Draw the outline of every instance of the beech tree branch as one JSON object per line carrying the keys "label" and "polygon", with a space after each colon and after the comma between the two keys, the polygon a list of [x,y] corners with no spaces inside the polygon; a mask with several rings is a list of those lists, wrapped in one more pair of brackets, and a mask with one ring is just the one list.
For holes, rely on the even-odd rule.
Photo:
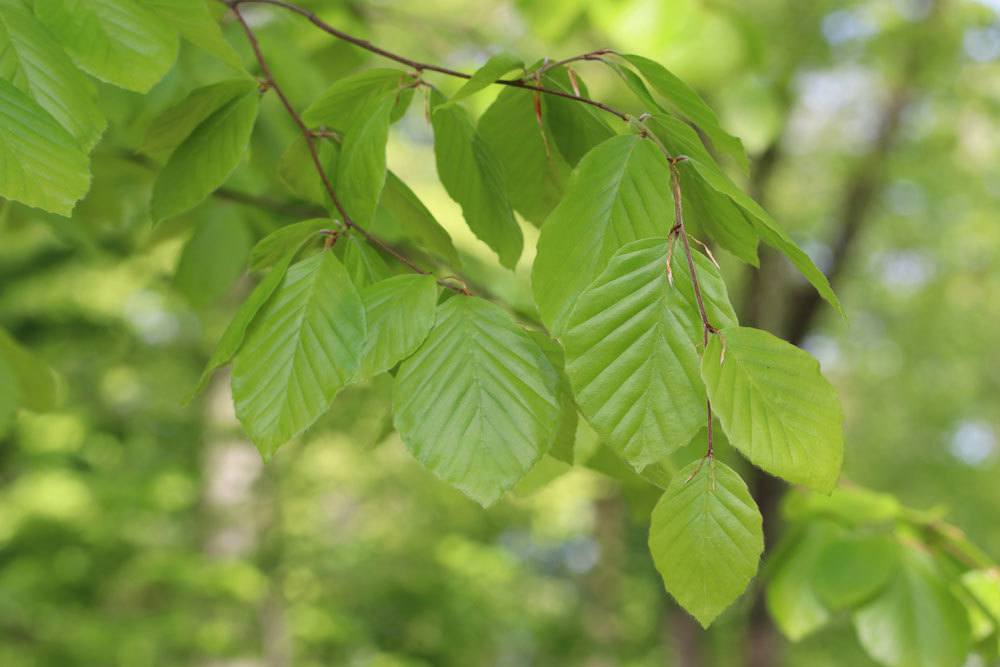
{"label": "beech tree branch", "polygon": [[[466,79],[472,78],[471,74],[441,66],[414,60],[375,45],[367,40],[353,36],[338,29],[323,21],[312,11],[285,0],[220,0],[235,11],[241,4],[264,4],[279,7],[304,17],[321,30],[339,39],[381,56],[412,68],[418,72],[431,71],[457,78]],[[492,83],[529,90],[573,100],[592,106],[613,115],[626,122],[632,117],[628,114],[597,100],[547,87],[528,83],[521,79],[501,79]],[[594,54],[584,54],[584,56],[575,57],[569,60],[578,60]]]}

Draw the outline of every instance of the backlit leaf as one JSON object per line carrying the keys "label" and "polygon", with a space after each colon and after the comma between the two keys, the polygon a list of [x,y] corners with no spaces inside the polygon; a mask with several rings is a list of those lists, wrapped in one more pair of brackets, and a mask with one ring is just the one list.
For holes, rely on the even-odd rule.
{"label": "backlit leaf", "polygon": [[713,459],[706,461],[696,461],[680,471],[653,510],[650,528],[649,547],[667,590],[706,628],[744,591],[757,570],[763,547],[762,517],[741,476],[722,463]]}
{"label": "backlit leaf", "polygon": [[444,105],[449,105],[473,94],[487,87],[510,72],[523,68],[524,64],[520,58],[509,53],[501,52],[490,57],[486,63],[475,72],[472,76]]}
{"label": "backlit leaf", "polygon": [[732,445],[759,467],[792,483],[803,484],[829,494],[839,477],[843,454],[842,412],[835,390],[821,374],[818,362],[806,352],[762,330],[740,327],[729,327],[712,336],[702,361],[702,375],[713,407]]}
{"label": "backlit leaf", "polygon": [[435,325],[417,352],[402,364],[394,384],[393,401],[395,425],[410,452],[434,474],[486,507],[491,504],[521,479],[551,445],[560,415],[556,394],[557,378],[550,371],[541,349],[498,307],[477,297],[454,296],[438,308]]}
{"label": "backlit leaf", "polygon": [[359,378],[367,379],[390,369],[413,353],[424,340],[434,323],[438,289],[434,277],[414,274],[405,274],[392,277],[370,285],[361,290],[361,297],[366,310],[367,334]]}
{"label": "backlit leaf", "polygon": [[196,46],[215,56],[236,69],[242,69],[239,55],[225,39],[217,22],[209,11],[205,0],[141,0],[144,4],[165,20],[179,32],[181,36]]}
{"label": "backlit leaf", "polygon": [[544,223],[538,242],[538,253],[532,271],[532,286],[541,317],[552,333],[559,335],[564,328],[578,296],[604,268],[610,258],[621,247],[633,240],[666,235],[673,225],[673,211],[669,183],[669,168],[664,157],[650,142],[633,135],[623,135],[607,140],[588,154],[575,169],[562,200]]}
{"label": "backlit leaf", "polygon": [[394,97],[392,93],[372,96],[360,107],[350,123],[346,127],[337,162],[337,194],[351,219],[366,228],[370,226],[386,177],[386,146]]}
{"label": "backlit leaf", "polygon": [[289,268],[281,284],[251,326],[245,342],[236,355],[233,366],[232,389],[237,417],[264,457],[268,459],[282,445],[306,429],[327,410],[338,391],[355,378],[360,366],[366,331],[364,306],[345,269],[333,253],[328,251],[303,260]]}

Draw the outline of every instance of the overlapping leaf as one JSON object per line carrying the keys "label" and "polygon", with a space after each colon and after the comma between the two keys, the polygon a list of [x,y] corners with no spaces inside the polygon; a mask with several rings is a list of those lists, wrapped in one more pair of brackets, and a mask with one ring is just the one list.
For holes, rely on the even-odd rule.
{"label": "overlapping leaf", "polygon": [[[513,207],[527,220],[539,226],[562,198],[571,169],[556,147],[551,132],[545,124],[540,125],[535,114],[532,92],[514,88],[505,88],[480,118],[478,124],[479,133],[502,165],[508,194]],[[542,99],[543,118],[548,107],[548,100]]]}
{"label": "overlapping leaf", "polygon": [[968,615],[963,605],[949,590],[929,555],[915,549],[902,549],[894,576],[884,591],[854,614],[854,624],[860,641],[868,653],[879,662],[890,667],[958,667],[965,665],[971,642]]}
{"label": "overlapping leaf", "polygon": [[289,267],[282,283],[255,319],[234,361],[232,388],[237,417],[265,458],[269,458],[280,446],[303,431],[328,409],[336,393],[355,377],[360,367],[366,332],[364,306],[345,269],[332,252],[323,252]]}
{"label": "overlapping leaf", "polygon": [[[790,260],[825,299],[842,314],[842,307],[825,276],[777,223],[756,201],[737,186],[721,170],[703,146],[692,128],[675,118],[658,113],[648,122],[672,154],[686,156],[690,164],[707,184],[720,193],[728,197],[748,214],[758,236],[768,244],[785,254]],[[733,227],[731,231],[736,232],[739,227]],[[734,248],[733,253],[740,255]]]}
{"label": "overlapping leaf", "polygon": [[465,220],[475,235],[493,249],[505,267],[514,268],[521,254],[523,243],[522,233],[514,217],[510,202],[507,198],[502,168],[496,157],[476,130],[466,111],[459,106],[442,107],[443,99],[439,93],[432,92],[435,159],[439,177],[450,197],[460,204]]}
{"label": "overlapping leaf", "polygon": [[353,117],[352,121],[347,125],[337,161],[337,194],[351,219],[367,228],[372,221],[386,178],[386,147],[390,122],[390,115],[395,97],[392,92],[370,96]]}
{"label": "overlapping leaf", "polygon": [[246,151],[258,112],[259,96],[255,91],[237,96],[203,120],[175,150],[160,173],[154,186],[151,208],[152,217],[157,221],[183,213],[199,203],[223,184],[242,159]]}
{"label": "overlapping leaf", "polygon": [[458,266],[460,261],[449,234],[437,221],[432,214],[409,187],[392,172],[388,171],[372,230],[391,242],[403,240],[416,243],[420,248],[446,261],[453,267]]}
{"label": "overlapping leaf", "polygon": [[[608,444],[639,470],[689,443],[705,423],[705,393],[699,373],[699,348],[702,338],[702,327],[683,250],[678,249],[671,258],[673,285],[668,280],[666,268],[669,243],[664,237],[629,242],[615,254],[599,277],[580,295],[563,338],[567,360],[566,371],[572,383],[580,410]],[[696,266],[710,320],[717,326],[733,325],[736,320],[723,282],[715,266],[705,256],[695,254]]]}
{"label": "overlapping leaf", "polygon": [[703,358],[702,375],[713,407],[731,443],[757,466],[792,483],[803,484],[824,492],[832,490],[839,476],[843,454],[842,412],[835,390],[822,375],[816,360],[804,351],[766,332],[752,328],[728,327],[711,339]]}
{"label": "overlapping leaf", "polygon": [[[342,130],[352,123],[359,109],[364,108],[372,98],[379,98],[393,91],[399,91],[408,77],[407,73],[397,69],[383,68],[376,68],[350,75],[338,80],[328,88],[311,104],[302,113],[303,120],[311,126],[325,126]],[[405,109],[405,105],[410,99],[401,94],[393,112],[393,120],[397,119]]]}
{"label": "overlapping leaf", "polygon": [[763,547],[762,517],[740,476],[724,464],[714,460],[694,462],[679,472],[654,509],[651,519],[649,547],[667,589],[687,611],[706,628],[742,593],[757,570]]}
{"label": "overlapping leaf", "polygon": [[229,43],[225,39],[217,22],[209,11],[205,0],[143,0],[143,3],[177,30],[188,41],[237,69],[242,68],[239,56]]}
{"label": "overlapping leaf", "polygon": [[178,41],[176,30],[139,0],[34,0],[35,14],[47,27],[79,67],[99,79],[130,90],[145,93],[166,74],[176,60]]}
{"label": "overlapping leaf", "polygon": [[817,573],[818,562],[828,548],[839,540],[842,530],[831,521],[819,520],[808,524],[796,534],[789,535],[775,554],[775,565],[766,589],[766,605],[779,629],[790,639],[797,641],[809,635],[827,623],[830,618],[830,612],[813,586]]}
{"label": "overlapping leaf", "polygon": [[434,323],[438,290],[434,277],[412,274],[405,274],[392,277],[370,285],[361,290],[361,297],[365,307],[367,326],[367,336],[359,375],[360,379],[367,379],[390,369],[402,360],[410,356],[424,340]]}
{"label": "overlapping leaf", "polygon": [[0,79],[0,196],[64,216],[70,215],[77,201],[85,195],[90,185],[89,162],[74,138],[31,98],[6,80]]}
{"label": "overlapping leaf", "polygon": [[38,22],[21,0],[0,0],[0,68],[0,77],[8,81],[25,93],[54,118],[78,143],[86,153],[95,145],[107,123],[97,104],[95,87],[72,62],[46,28]]}
{"label": "overlapping leaf", "polygon": [[511,53],[501,52],[490,57],[485,64],[476,71],[471,77],[444,105],[449,105],[476,93],[482,90],[508,73],[523,68],[524,64],[521,59]]}
{"label": "overlapping leaf", "polygon": [[439,307],[434,327],[418,351],[402,364],[395,382],[393,400],[395,424],[410,452],[439,478],[445,480],[484,506],[493,503],[536,463],[552,443],[559,419],[556,376],[552,374],[541,350],[499,307],[474,297],[455,296]]}
{"label": "overlapping leaf", "polygon": [[633,135],[623,135],[607,140],[587,154],[574,171],[563,199],[543,224],[532,274],[533,293],[543,320],[553,334],[559,335],[564,328],[578,296],[604,268],[610,258],[621,247],[633,240],[665,235],[672,226],[672,199],[669,187],[669,168],[665,159],[652,143]]}

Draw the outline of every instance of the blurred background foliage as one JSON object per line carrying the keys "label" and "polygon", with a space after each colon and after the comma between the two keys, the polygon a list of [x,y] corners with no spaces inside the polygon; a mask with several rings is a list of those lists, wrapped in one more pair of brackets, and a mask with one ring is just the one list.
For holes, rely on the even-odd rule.
{"label": "blurred background foliage", "polygon": [[[102,105],[113,122],[95,154],[93,189],[70,221],[4,202],[0,213],[0,325],[61,373],[64,397],[59,410],[41,415],[23,411],[0,441],[0,665],[36,667],[193,665],[198,667],[568,665],[594,666],[739,665],[763,643],[773,665],[871,665],[843,618],[796,645],[777,640],[760,606],[760,581],[707,633],[700,633],[666,595],[644,544],[655,488],[582,469],[539,470],[505,501],[487,512],[430,476],[406,454],[390,425],[388,377],[345,392],[318,426],[265,467],[234,421],[225,377],[194,404],[183,404],[214,341],[251,283],[243,271],[249,248],[266,231],[300,218],[275,176],[275,166],[295,131],[267,95],[250,157],[220,195],[186,215],[153,228],[147,212],[153,171],[135,157],[150,118],[191,89],[231,75],[224,67],[185,47],[176,68],[146,97],[102,85]],[[994,0],[524,0],[415,2],[303,1],[333,24],[420,59],[471,70],[497,49],[557,58],[606,46],[659,59],[703,93],[756,159],[747,185],[833,277],[849,318],[817,306],[791,270],[771,256],[753,273],[720,256],[745,322],[769,328],[813,351],[839,390],[847,416],[846,479],[895,495],[914,508],[942,507],[988,554],[999,554],[1000,336],[1000,4]],[[527,279],[530,249],[515,274],[502,270],[462,224],[459,210],[435,180],[429,125],[418,102],[390,137],[389,161],[453,235],[468,275],[519,307],[531,310]],[[299,109],[337,77],[372,63],[369,56],[269,8],[247,7],[278,77]],[[602,64],[579,66],[594,97],[636,112],[644,110]],[[780,530],[775,507],[783,489],[759,474],[751,479],[771,538]],[[229,40],[252,62],[236,27],[224,19]],[[493,94],[469,100],[481,112]],[[529,249],[538,232],[525,225]]]}

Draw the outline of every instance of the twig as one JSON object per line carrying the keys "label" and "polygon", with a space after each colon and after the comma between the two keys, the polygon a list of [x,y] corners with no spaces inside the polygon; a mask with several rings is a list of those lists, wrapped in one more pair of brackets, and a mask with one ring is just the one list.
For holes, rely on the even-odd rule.
{"label": "twig", "polygon": [[[429,271],[424,270],[407,257],[388,245],[359,225],[351,218],[341,202],[324,168],[315,145],[316,137],[313,132],[305,123],[275,79],[260,46],[255,33],[239,9],[240,1],[234,0],[223,2],[229,6],[245,33],[264,77],[264,89],[273,89],[288,114],[299,128],[304,138],[313,164],[322,182],[324,188],[342,219],[345,227],[355,229],[369,242],[392,256],[415,272],[422,275],[430,275]],[[438,285],[460,293],[468,292],[446,281],[437,279]]]}
{"label": "twig", "polygon": [[[412,68],[418,72],[431,71],[462,79],[470,79],[472,75],[445,67],[414,60],[379,47],[366,40],[348,34],[326,23],[310,10],[284,0],[219,0],[236,11],[240,4],[265,4],[279,7],[297,14],[305,18],[317,27],[330,35],[381,56]],[[496,84],[525,89],[573,100],[589,105],[611,114],[626,122],[630,119],[630,115],[606,104],[583,96],[537,85],[530,84],[520,79],[503,79],[493,82]],[[584,59],[584,56],[576,56],[569,61]]]}

